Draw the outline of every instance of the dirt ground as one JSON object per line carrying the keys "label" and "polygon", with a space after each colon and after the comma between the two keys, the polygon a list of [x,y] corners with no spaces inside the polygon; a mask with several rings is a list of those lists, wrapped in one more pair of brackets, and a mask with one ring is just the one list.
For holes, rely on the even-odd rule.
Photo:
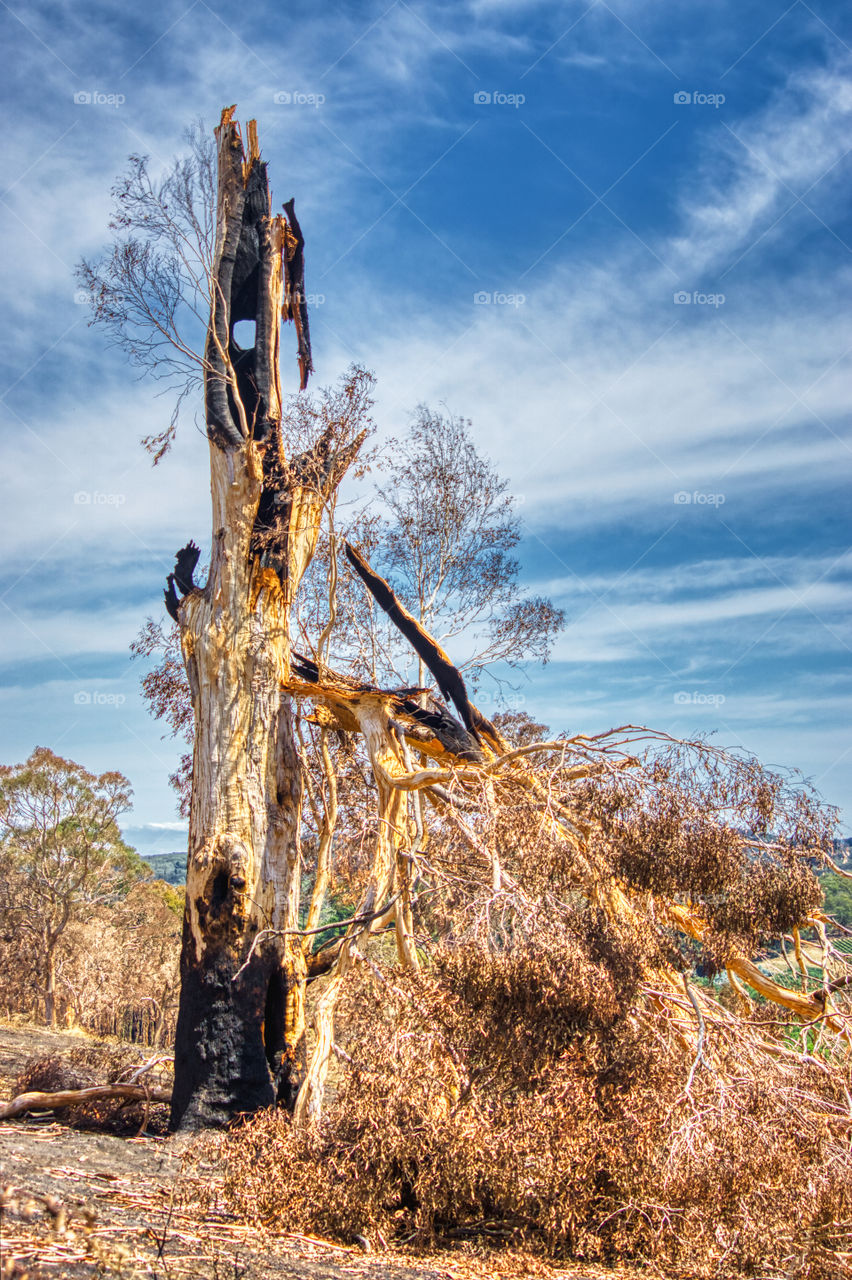
{"label": "dirt ground", "polygon": [[[4,1280],[59,1280],[110,1276],[128,1280],[181,1280],[187,1276],[213,1280],[348,1280],[473,1280],[480,1277],[616,1280],[617,1272],[583,1268],[556,1271],[532,1259],[473,1248],[414,1258],[378,1253],[295,1234],[266,1234],[239,1223],[218,1209],[192,1201],[180,1176],[186,1164],[198,1160],[200,1137],[124,1137],[68,1127],[48,1112],[38,1116],[0,1123],[0,1277]],[[31,1056],[67,1053],[90,1042],[75,1034],[28,1027],[0,1026],[0,1101],[12,1097],[14,1082]],[[215,1192],[215,1170],[211,1170],[209,1191]]]}

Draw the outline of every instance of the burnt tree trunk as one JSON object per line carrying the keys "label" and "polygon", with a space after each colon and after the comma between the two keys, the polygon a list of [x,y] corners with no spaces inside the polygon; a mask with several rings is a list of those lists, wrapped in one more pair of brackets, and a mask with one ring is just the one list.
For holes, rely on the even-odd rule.
{"label": "burnt tree trunk", "polygon": [[[254,122],[248,125],[248,158],[230,109],[219,126],[217,234],[206,357],[205,406],[210,449],[213,531],[208,583],[200,590],[191,582],[198,549],[180,553],[166,601],[178,618],[195,719],[192,796],[172,1115],[173,1127],[223,1124],[236,1115],[274,1103],[293,1104],[304,1072],[305,1044],[304,1006],[305,962],[300,940],[283,933],[299,926],[301,780],[289,699],[282,691],[290,670],[289,614],[295,591],[315,549],[323,506],[341,478],[354,449],[329,457],[329,443],[321,438],[309,454],[285,461],[282,444],[279,339],[282,302],[290,313],[301,304],[301,233],[282,216],[272,216],[265,164],[260,159]],[[255,346],[245,351],[234,342],[234,325],[243,319],[255,321]],[[304,374],[305,352],[300,329],[300,364]]]}

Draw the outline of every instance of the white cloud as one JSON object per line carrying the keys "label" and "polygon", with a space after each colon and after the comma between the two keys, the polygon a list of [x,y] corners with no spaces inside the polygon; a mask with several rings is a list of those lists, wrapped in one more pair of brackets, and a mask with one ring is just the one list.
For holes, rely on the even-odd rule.
{"label": "white cloud", "polygon": [[650,568],[640,565],[632,567],[625,573],[587,573],[553,578],[538,584],[539,589],[557,596],[586,593],[603,596],[617,588],[623,598],[647,601],[663,600],[667,597],[682,597],[698,594],[703,599],[717,600],[723,593],[752,592],[761,582],[777,585],[795,594],[805,595],[812,584],[830,577],[834,579],[852,570],[852,552],[847,551],[837,556],[750,556],[744,548],[742,556],[679,562],[660,568]]}
{"label": "white cloud", "polygon": [[[723,518],[825,489],[848,465],[848,351],[840,324],[852,283],[841,249],[828,276],[822,260],[794,259],[785,281],[728,269],[739,257],[747,268],[782,237],[821,226],[788,187],[832,225],[852,103],[846,62],[796,73],[763,110],[743,119],[732,101],[711,132],[696,129],[694,162],[670,197],[679,222],[672,234],[644,236],[652,253],[621,228],[599,244],[568,234],[554,249],[529,243],[529,260],[542,259],[526,278],[482,281],[483,288],[527,294],[523,306],[477,306],[442,297],[429,305],[394,285],[394,260],[381,270],[381,290],[346,259],[330,275],[335,291],[352,290],[349,317],[341,327],[314,313],[322,382],[331,380],[354,354],[379,373],[378,417],[384,432],[399,428],[405,411],[423,399],[473,417],[478,437],[524,499],[524,516],[537,532],[634,525],[637,557],[649,540],[647,527],[709,514],[673,504],[678,490],[723,493]],[[510,27],[543,7],[520,0],[474,0],[467,6],[423,9],[435,34],[427,32],[411,7],[399,6],[372,30],[352,12],[292,24],[250,54],[204,5],[169,33],[168,93],[145,60],[124,76],[139,49],[109,22],[85,22],[66,5],[67,23],[37,27],[74,71],[85,48],[85,74],[72,75],[26,36],[16,68],[39,99],[11,131],[8,173],[29,174],[12,189],[4,219],[17,388],[3,433],[1,465],[5,563],[14,582],[0,621],[7,661],[31,660],[47,649],[72,666],[79,653],[121,654],[140,623],[140,599],[159,607],[160,586],[174,550],[193,535],[204,546],[210,531],[206,444],[188,424],[172,458],[153,472],[136,440],[161,424],[164,407],[110,358],[73,303],[72,263],[104,236],[111,182],[129,150],[149,151],[162,162],[179,149],[183,124],[200,113],[212,124],[223,101],[239,101],[241,119],[256,113],[279,195],[298,193],[316,264],[343,251],[392,201],[383,185],[405,188],[398,152],[401,125],[418,124],[435,161],[469,123],[438,70],[483,55],[512,53],[520,70],[547,47],[543,35]],[[696,671],[714,644],[793,610],[771,640],[801,654],[848,642],[835,625],[842,599],[834,576],[809,589],[825,567],[823,560],[773,562],[784,587],[744,557],[745,568],[732,560],[689,562],[667,571],[633,570],[622,585],[603,574],[585,580],[610,595],[571,627],[558,650],[567,663],[631,661],[666,643],[700,636]],[[630,56],[654,60],[616,20],[598,12],[551,55],[590,68]],[[72,90],[87,85],[109,91],[126,82],[128,105],[110,115],[71,106]],[[278,89],[317,91],[329,86],[323,116],[273,105]],[[713,287],[728,295],[720,308],[674,305],[674,289]],[[45,387],[54,343],[73,381]],[[65,593],[73,577],[78,600],[49,610],[51,572]],[[168,25],[166,5],[148,14],[153,39]],[[796,592],[838,632],[837,641],[795,599]],[[629,20],[632,7],[660,24],[663,14],[640,4],[615,8]],[[692,573],[709,598],[693,599]],[[12,687],[16,710],[27,705],[23,691]],[[569,582],[558,588],[568,604],[576,601]],[[506,215],[505,235],[525,235]],[[565,14],[565,27],[583,10],[578,3]]]}
{"label": "white cloud", "polygon": [[850,557],[771,557],[763,561],[744,552],[743,558],[680,563],[666,568],[635,567],[624,573],[564,576],[538,585],[566,610],[567,625],[554,646],[553,660],[574,664],[623,662],[627,660],[654,658],[671,671],[720,672],[740,665],[759,642],[762,654],[844,653],[852,650],[852,636],[848,608]]}
{"label": "white cloud", "polygon": [[[362,280],[351,281],[363,324],[346,346],[333,345],[336,364],[354,354],[378,370],[380,418],[391,426],[418,400],[443,401],[456,412],[473,414],[476,429],[525,501],[525,514],[532,523],[610,521],[614,514],[658,507],[679,490],[720,488],[730,500],[750,501],[757,481],[765,500],[790,486],[815,489],[848,463],[852,445],[848,436],[849,338],[838,323],[852,280],[841,249],[827,278],[823,260],[796,259],[787,279],[734,273],[718,284],[723,271],[760,240],[787,202],[796,228],[820,231],[820,217],[830,219],[852,103],[849,68],[844,64],[791,77],[790,86],[752,119],[725,118],[779,176],[774,178],[720,123],[715,139],[682,178],[680,225],[672,235],[649,242],[656,259],[629,235],[597,261],[576,252],[570,234],[526,280],[493,280],[495,289],[526,296],[521,305],[473,305],[442,306],[440,314],[423,314],[415,298],[374,299]],[[830,177],[807,197],[816,215],[796,203],[784,184],[800,192],[828,171]],[[676,305],[673,294],[682,287],[692,295],[725,294],[720,306],[698,301]]]}
{"label": "white cloud", "polygon": [[[848,57],[830,66],[796,72],[762,112],[743,121],[723,115],[717,140],[701,162],[698,175],[691,175],[679,196],[685,230],[672,241],[669,258],[677,271],[703,272],[713,267],[728,267],[738,252],[746,252],[759,237],[782,234],[773,224],[789,208],[794,215],[814,218],[804,206],[818,203],[824,217],[826,203],[842,195],[840,162],[847,153],[846,141],[852,121],[852,81]],[[818,195],[813,189],[824,180],[827,188]]]}

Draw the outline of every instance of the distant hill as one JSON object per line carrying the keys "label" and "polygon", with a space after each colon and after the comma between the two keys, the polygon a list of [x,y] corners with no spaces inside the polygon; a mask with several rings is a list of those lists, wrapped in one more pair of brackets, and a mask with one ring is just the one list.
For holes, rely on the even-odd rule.
{"label": "distant hill", "polygon": [[144,862],[150,867],[155,878],[160,879],[172,885],[183,885],[186,881],[186,873],[187,853],[183,851],[170,853],[150,854],[144,858]]}

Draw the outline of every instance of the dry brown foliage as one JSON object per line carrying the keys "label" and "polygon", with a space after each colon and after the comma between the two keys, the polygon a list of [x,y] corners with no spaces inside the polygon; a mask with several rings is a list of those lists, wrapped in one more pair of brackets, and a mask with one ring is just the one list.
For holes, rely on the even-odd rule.
{"label": "dry brown foliage", "polygon": [[[115,1083],[139,1083],[150,1088],[170,1089],[173,1072],[170,1058],[156,1056],[146,1059],[145,1054],[129,1045],[87,1042],[62,1055],[50,1054],[30,1058],[12,1087],[12,1096],[33,1092],[53,1093]],[[149,1133],[164,1134],[168,1131],[169,1107],[161,1103],[130,1102],[120,1099],[101,1099],[55,1111],[56,1120],[75,1128],[106,1131],[125,1136],[133,1136],[143,1129]]]}
{"label": "dry brown foliage", "polygon": [[[352,928],[337,1015],[336,1076],[325,1111],[302,1126],[280,1112],[258,1116],[218,1143],[226,1203],[246,1220],[352,1240],[360,1236],[402,1248],[470,1238],[507,1242],[548,1255],[606,1263],[627,1259],[694,1276],[793,1275],[822,1280],[852,1274],[852,1088],[849,991],[835,982],[846,963],[826,937],[814,867],[830,846],[832,819],[808,791],[762,769],[754,760],[647,735],[640,756],[626,757],[623,730],[617,756],[585,743],[551,749],[537,762],[494,771],[488,787],[470,767],[460,767],[431,802],[429,841],[411,849],[419,969],[389,963],[386,944]],[[696,960],[709,973],[765,951],[780,935],[823,929],[823,969],[802,974],[797,988],[811,1016],[760,999],[693,977]]]}
{"label": "dry brown foliage", "polygon": [[848,1074],[828,1074],[823,1063],[754,1055],[722,1019],[709,1037],[714,1064],[688,1084],[693,1055],[680,1041],[675,1027],[653,1026],[616,985],[611,963],[591,957],[582,943],[494,958],[494,967],[473,945],[440,955],[427,977],[363,975],[348,992],[347,1045],[352,1061],[341,1088],[319,1125],[298,1130],[283,1112],[265,1113],[220,1143],[226,1203],[248,1220],[332,1236],[424,1245],[438,1238],[504,1238],[552,1253],[591,1260],[644,1259],[686,1275],[793,1274],[837,1280],[852,1230],[852,1168]]}
{"label": "dry brown foliage", "polygon": [[[151,1046],[170,1043],[173,1034],[178,992],[178,952],[180,933],[180,897],[173,888],[160,882],[141,882],[132,887],[125,897],[96,911],[88,920],[73,923],[64,932],[57,951],[57,1012],[60,1023],[83,1028],[98,1036],[117,1036]],[[38,959],[25,936],[11,932],[0,937],[0,963],[5,977],[0,1006],[5,1016],[24,1015],[38,1020],[42,1012]]]}

